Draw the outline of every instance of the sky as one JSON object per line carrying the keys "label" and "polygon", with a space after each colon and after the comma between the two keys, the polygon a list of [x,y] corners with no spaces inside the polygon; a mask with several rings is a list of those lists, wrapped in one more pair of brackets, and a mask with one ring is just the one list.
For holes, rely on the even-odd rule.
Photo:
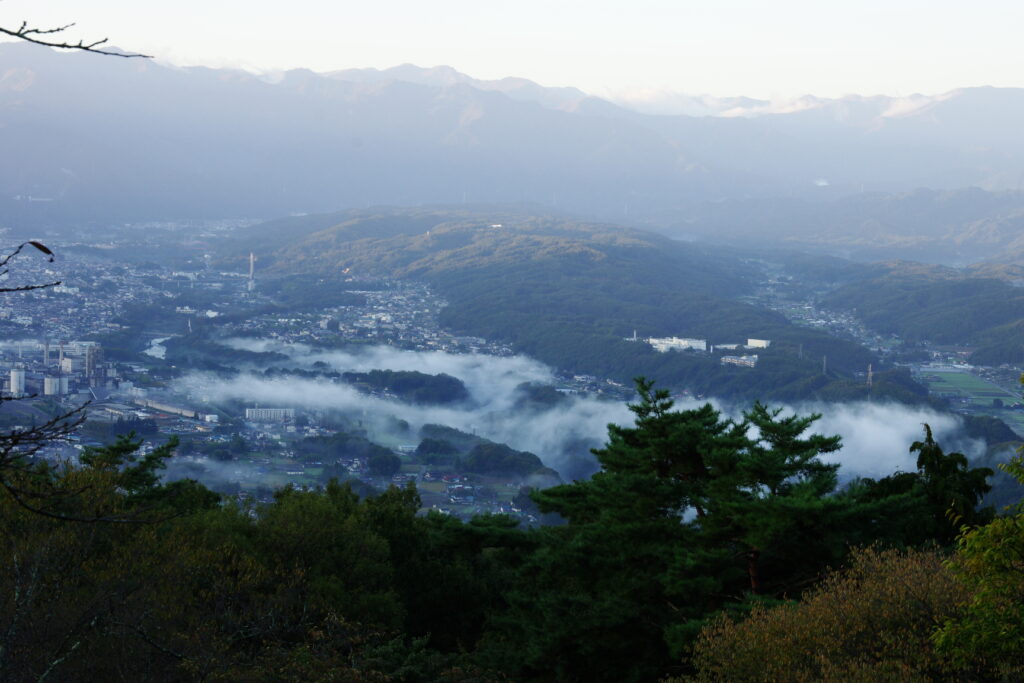
{"label": "sky", "polygon": [[478,78],[525,77],[548,86],[575,86],[595,95],[624,99],[680,93],[783,99],[808,94],[820,96],[937,94],[959,87],[985,85],[1024,87],[1024,44],[1019,35],[1024,19],[1024,2],[997,0],[904,0],[843,2],[832,0],[527,0],[500,3],[477,0],[379,0],[369,1],[295,0],[272,3],[213,0],[89,0],[0,0],[0,26],[8,27],[24,20],[41,27],[77,22],[72,38],[109,37],[113,44],[177,64],[244,68],[260,72],[302,67],[320,71],[360,67],[384,68],[408,62],[423,66],[449,65]]}

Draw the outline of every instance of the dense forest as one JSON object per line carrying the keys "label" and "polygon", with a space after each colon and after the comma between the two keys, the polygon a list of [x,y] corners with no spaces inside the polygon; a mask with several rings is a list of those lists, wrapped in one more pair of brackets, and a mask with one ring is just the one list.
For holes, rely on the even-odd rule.
{"label": "dense forest", "polygon": [[[173,441],[143,456],[132,435],[84,452],[77,467],[53,467],[13,458],[3,461],[0,525],[0,672],[6,680],[412,681],[893,680],[1012,680],[1024,673],[1024,584],[1021,579],[1024,510],[978,509],[992,470],[971,468],[962,453],[945,453],[926,426],[921,440],[908,446],[917,456],[917,470],[837,486],[836,466],[820,459],[840,447],[840,438],[814,432],[817,415],[786,415],[756,402],[741,418],[729,419],[710,406],[677,411],[665,392],[640,381],[634,427],[611,426],[593,478],[534,491],[529,503],[559,523],[530,529],[499,515],[464,521],[436,513],[423,514],[413,485],[363,498],[337,482],[318,490],[281,489],[265,506],[221,498],[193,481],[162,482],[159,474],[177,444]],[[440,428],[424,432],[423,451],[501,461],[515,453],[493,452]],[[309,455],[360,445],[313,440]],[[1005,468],[1024,480],[1020,459]]]}

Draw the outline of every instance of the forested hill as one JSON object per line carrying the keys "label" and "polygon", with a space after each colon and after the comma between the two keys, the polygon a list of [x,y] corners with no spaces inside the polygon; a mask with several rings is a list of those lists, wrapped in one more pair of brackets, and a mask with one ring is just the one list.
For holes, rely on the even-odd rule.
{"label": "forested hill", "polygon": [[[316,272],[327,275],[345,267],[360,275],[423,278],[463,271],[542,264],[597,269],[619,282],[663,279],[664,286],[728,297],[750,292],[754,272],[729,252],[702,248],[648,232],[612,225],[577,221],[557,216],[541,216],[505,210],[457,210],[443,209],[386,210],[335,214],[344,220],[294,240],[293,236],[319,224],[323,219],[311,216],[276,221],[250,229],[265,248],[274,248],[269,267],[279,272]],[[254,243],[245,235],[246,248]]]}
{"label": "forested hill", "polygon": [[[342,223],[295,238],[287,220],[254,230],[254,244],[265,245],[264,268],[275,274],[314,274],[320,277],[369,276],[405,277],[430,281],[449,301],[441,323],[458,332],[509,342],[517,349],[564,370],[628,381],[639,374],[654,377],[665,383],[723,397],[791,400],[813,398],[848,399],[879,395],[909,401],[922,401],[926,392],[907,377],[881,372],[871,390],[852,376],[878,360],[862,346],[811,329],[794,326],[779,314],[736,299],[755,290],[760,273],[757,263],[727,251],[706,248],[619,226],[578,222],[559,217],[462,210],[421,209],[346,214]],[[704,338],[711,344],[741,343],[750,337],[772,339],[772,348],[760,352],[756,369],[722,366],[718,355],[654,351],[649,345],[624,340],[636,330],[639,336],[674,336]],[[308,230],[319,218],[289,219]],[[828,356],[828,373],[822,374],[822,356]]]}
{"label": "forested hill", "polygon": [[970,362],[986,365],[1024,362],[1024,290],[1019,285],[1022,275],[1018,267],[1000,268],[987,267],[959,270],[899,262],[891,264],[881,275],[843,285],[823,299],[822,304],[828,308],[853,312],[870,327],[883,332],[896,334],[911,342],[926,341],[939,344],[976,346]]}

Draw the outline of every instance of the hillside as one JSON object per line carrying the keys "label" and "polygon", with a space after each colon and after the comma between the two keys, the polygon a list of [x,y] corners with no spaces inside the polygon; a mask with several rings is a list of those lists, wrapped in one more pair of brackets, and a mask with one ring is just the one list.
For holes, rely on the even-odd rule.
{"label": "hillside", "polygon": [[[798,399],[826,396],[836,399],[866,397],[869,389],[851,378],[877,358],[857,344],[791,324],[780,314],[736,300],[754,289],[759,266],[730,252],[705,248],[636,230],[553,217],[425,209],[382,212],[348,218],[335,226],[295,238],[262,258],[270,273],[367,276],[413,278],[428,281],[448,300],[441,323],[457,332],[508,342],[516,349],[571,373],[600,375],[626,382],[641,374],[668,384],[722,397]],[[649,345],[624,340],[635,330],[639,336],[687,336],[707,339],[711,344],[742,342],[751,337],[772,339],[755,369],[723,366],[716,355],[692,353],[657,353]],[[887,385],[882,376],[874,391],[910,401],[923,401],[919,388],[898,379]],[[821,376],[821,356],[829,357],[829,375]],[[287,222],[274,224],[276,234],[290,234]],[[294,221],[307,225],[317,222],[305,216]],[[271,232],[257,225],[254,236]]]}
{"label": "hillside", "polygon": [[896,334],[911,342],[926,341],[939,344],[976,346],[970,361],[985,365],[1024,362],[1024,290],[1019,286],[1020,276],[1016,269],[985,267],[961,270],[895,262],[881,275],[843,285],[823,298],[821,304],[827,308],[855,313],[869,327],[882,332]]}

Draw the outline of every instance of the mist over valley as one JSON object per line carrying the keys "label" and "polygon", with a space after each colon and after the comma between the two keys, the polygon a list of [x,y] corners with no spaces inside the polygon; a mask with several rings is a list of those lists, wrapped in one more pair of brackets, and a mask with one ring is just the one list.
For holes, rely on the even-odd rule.
{"label": "mist over valley", "polygon": [[[350,352],[317,350],[301,345],[246,339],[228,341],[229,345],[253,351],[273,351],[287,355],[291,363],[310,369],[317,361],[336,371],[409,370],[454,376],[465,383],[471,397],[463,404],[450,407],[414,405],[394,398],[370,397],[345,384],[327,379],[268,378],[253,370],[227,379],[192,373],[177,380],[177,389],[191,398],[205,401],[242,400],[260,405],[338,411],[364,423],[372,440],[393,444],[416,439],[423,425],[441,424],[538,454],[545,465],[559,472],[566,481],[589,476],[597,465],[585,449],[602,445],[609,424],[631,425],[633,417],[622,402],[574,392],[552,406],[524,401],[523,385],[555,383],[554,370],[524,356],[497,357],[480,354],[402,351],[386,346],[374,346]],[[985,452],[985,441],[965,435],[962,424],[955,416],[927,408],[913,408],[894,403],[853,403],[837,405],[803,403],[782,407],[786,413],[821,413],[825,416],[814,426],[817,432],[841,435],[844,447],[829,459],[840,464],[841,477],[878,476],[915,469],[914,460],[906,446],[920,437],[921,424],[930,424],[937,439],[976,458]],[[710,399],[735,419],[742,419],[740,407]],[[692,409],[704,401],[680,396],[677,408]],[[394,431],[397,418],[409,424],[400,431]]]}

